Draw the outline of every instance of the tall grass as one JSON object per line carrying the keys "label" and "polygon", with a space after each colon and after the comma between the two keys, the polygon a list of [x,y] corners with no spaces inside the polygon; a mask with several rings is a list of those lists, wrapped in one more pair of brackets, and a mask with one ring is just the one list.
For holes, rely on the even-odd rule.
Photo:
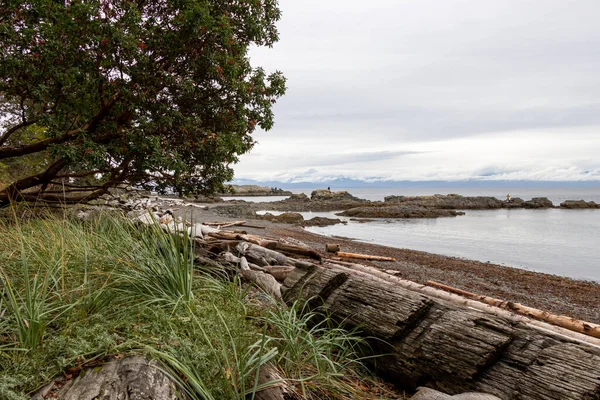
{"label": "tall grass", "polygon": [[138,236],[139,246],[131,255],[131,261],[126,269],[119,272],[118,276],[122,283],[122,291],[124,295],[140,298],[149,305],[157,303],[176,307],[180,302],[189,307],[193,305],[194,296],[193,289],[194,261],[193,242],[186,231],[167,234],[156,224],[146,227],[145,231]]}
{"label": "tall grass", "polygon": [[102,214],[88,222],[50,215],[22,222],[0,221],[0,394],[2,398],[21,399],[71,366],[89,360],[132,351],[143,352],[162,361],[166,371],[188,397],[196,399],[232,399],[251,398],[269,382],[259,385],[259,371],[267,363],[278,365],[291,380],[299,385],[308,398],[327,392],[341,398],[351,392],[344,386],[342,376],[358,363],[355,348],[359,341],[357,336],[332,326],[330,320],[317,321],[315,314],[302,311],[300,303],[288,310],[280,306],[261,308],[245,303],[246,292],[237,278],[232,281],[199,273],[193,266],[193,243],[184,231],[175,235],[163,232],[156,226],[141,228],[117,216]]}
{"label": "tall grass", "polygon": [[304,396],[308,397],[329,392],[351,394],[354,390],[346,384],[343,378],[357,368],[363,368],[359,354],[359,347],[365,345],[364,339],[359,335],[357,329],[348,331],[340,327],[329,315],[309,309],[308,302],[296,301],[290,308],[274,308],[267,312],[263,319],[266,324],[271,327],[271,338],[276,344],[279,350],[279,357],[278,362],[287,373],[289,377],[299,382]]}

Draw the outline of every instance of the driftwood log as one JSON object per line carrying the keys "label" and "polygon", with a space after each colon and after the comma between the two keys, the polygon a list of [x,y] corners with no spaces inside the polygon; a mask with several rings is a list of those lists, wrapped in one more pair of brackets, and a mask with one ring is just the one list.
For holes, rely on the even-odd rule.
{"label": "driftwood log", "polygon": [[261,368],[258,381],[259,385],[267,384],[269,386],[263,390],[256,393],[254,397],[255,400],[301,400],[302,398],[294,388],[294,387],[289,384],[279,370],[275,368],[272,364],[267,364],[262,367]]}
{"label": "driftwood log", "polygon": [[375,360],[375,368],[392,382],[408,390],[413,390],[419,386],[427,386],[449,394],[457,394],[469,391],[488,393],[505,400],[514,399],[600,399],[600,341],[589,336],[585,342],[579,334],[538,322],[532,323],[525,317],[515,317],[504,309],[499,313],[488,312],[483,304],[477,309],[471,307],[472,301],[428,287],[422,292],[413,289],[424,286],[416,284],[402,286],[393,280],[377,277],[366,267],[362,270],[356,266],[327,263],[322,266],[300,265],[292,271],[282,287],[284,301],[291,303],[298,298],[311,299],[313,307],[322,306],[334,317],[348,326],[361,328],[370,345],[370,350],[383,355]]}
{"label": "driftwood log", "polygon": [[340,251],[340,245],[338,244],[333,244],[329,243],[327,244],[326,245],[326,251],[329,253],[335,253]]}
{"label": "driftwood log", "polygon": [[380,256],[363,254],[343,252],[337,250],[336,255],[339,257],[345,258],[365,260],[382,261],[386,261],[393,262],[397,261],[395,258],[389,257]]}
{"label": "driftwood log", "polygon": [[182,398],[172,389],[175,385],[163,371],[163,367],[155,361],[151,361],[141,356],[130,356],[122,359],[110,361],[100,368],[91,368],[86,370],[74,379],[65,381],[60,379],[54,381],[32,396],[32,400],[42,400],[48,398],[63,400],[76,400],[117,399],[140,400],[156,399],[175,400]]}
{"label": "driftwood log", "polygon": [[510,302],[486,296],[476,294],[456,288],[428,280],[427,285],[441,289],[453,293],[494,306],[510,310],[516,313],[523,315],[559,326],[569,330],[589,335],[600,339],[600,325],[579,320],[570,317],[554,314],[517,303]]}

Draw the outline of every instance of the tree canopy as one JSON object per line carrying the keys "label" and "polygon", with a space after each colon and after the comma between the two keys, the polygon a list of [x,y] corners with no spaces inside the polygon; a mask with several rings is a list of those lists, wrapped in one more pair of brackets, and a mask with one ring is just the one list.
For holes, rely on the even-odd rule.
{"label": "tree canopy", "polygon": [[12,200],[76,202],[96,198],[119,183],[187,192],[208,193],[222,189],[222,184],[233,177],[231,165],[254,145],[252,134],[256,127],[270,129],[273,124],[272,106],[285,90],[285,79],[279,71],[268,75],[263,69],[251,66],[248,51],[251,46],[270,46],[279,39],[275,23],[281,16],[276,0],[63,0],[4,0],[0,5],[0,205]]}

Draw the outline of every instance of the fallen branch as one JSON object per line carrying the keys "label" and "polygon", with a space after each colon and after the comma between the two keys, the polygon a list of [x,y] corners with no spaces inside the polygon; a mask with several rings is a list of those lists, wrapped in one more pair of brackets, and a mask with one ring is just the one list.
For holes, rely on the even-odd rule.
{"label": "fallen branch", "polygon": [[548,312],[519,304],[473,293],[432,281],[427,281],[427,285],[434,287],[453,293],[458,294],[464,297],[485,303],[494,306],[509,310],[519,314],[546,322],[577,332],[600,338],[600,325],[575,319],[570,317],[552,314]]}
{"label": "fallen branch", "polygon": [[354,253],[350,253],[337,251],[335,254],[339,257],[355,259],[367,260],[380,261],[386,261],[393,262],[397,261],[395,258],[389,257],[371,255]]}

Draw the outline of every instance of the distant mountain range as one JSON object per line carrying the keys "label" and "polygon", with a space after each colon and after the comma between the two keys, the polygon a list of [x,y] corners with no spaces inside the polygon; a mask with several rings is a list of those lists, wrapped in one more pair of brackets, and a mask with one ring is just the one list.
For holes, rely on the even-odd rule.
{"label": "distant mountain range", "polygon": [[596,187],[600,188],[600,181],[518,181],[484,180],[446,181],[393,181],[372,179],[367,181],[348,178],[337,178],[318,182],[309,182],[289,180],[285,182],[277,181],[261,181],[245,179],[234,179],[230,184],[241,185],[256,185],[281,188],[284,189],[308,189],[329,187],[336,188],[446,188],[541,188]]}

